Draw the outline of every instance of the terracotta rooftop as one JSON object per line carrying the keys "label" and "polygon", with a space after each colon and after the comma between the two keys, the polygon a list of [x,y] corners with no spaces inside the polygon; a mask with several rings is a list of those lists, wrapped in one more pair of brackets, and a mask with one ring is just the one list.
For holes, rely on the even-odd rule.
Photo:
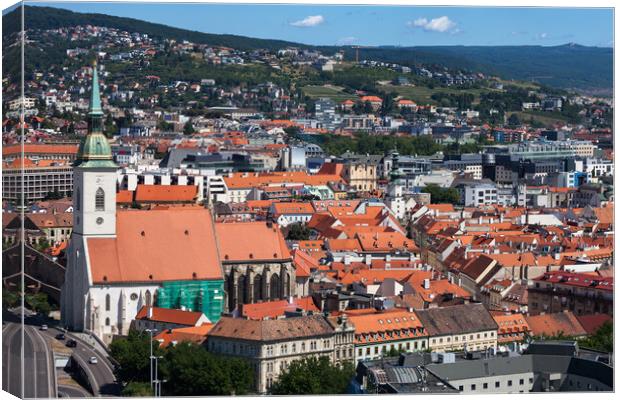
{"label": "terracotta rooftop", "polygon": [[213,224],[209,210],[200,208],[173,208],[162,210],[119,210],[116,214],[116,238],[86,238],[88,244],[93,284],[103,284],[113,282],[157,282],[175,280],[197,280],[223,279],[217,249]]}
{"label": "terracotta rooftop", "polygon": [[526,316],[526,319],[531,330],[533,336],[555,336],[561,333],[568,336],[585,336],[587,333],[571,311],[560,312],[561,313],[544,314],[533,316]]}
{"label": "terracotta rooftop", "polygon": [[215,226],[219,248],[219,252],[222,262],[238,262],[242,261],[271,260],[277,261],[286,260],[291,260],[291,255],[280,229],[275,225],[270,226],[264,222],[238,222],[236,223],[216,223]]}
{"label": "terracotta rooftop", "polygon": [[291,298],[292,301],[286,300],[279,300],[250,304],[244,304],[242,307],[242,315],[250,319],[260,320],[266,318],[270,318],[275,319],[276,317],[285,315],[285,311],[295,311],[299,309],[306,311],[320,312],[320,310],[316,307],[312,298],[308,296],[309,297]]}
{"label": "terracotta rooftop", "polygon": [[144,320],[167,323],[191,326],[195,326],[203,315],[203,313],[201,312],[186,311],[177,309],[171,309],[156,307],[152,307],[152,317],[148,317],[148,306],[143,306],[136,315],[135,320]]}
{"label": "terracotta rooftop", "polygon": [[195,201],[197,195],[198,187],[194,185],[138,185],[135,194],[135,201],[142,203],[156,203],[160,202],[164,203],[171,202],[191,202]]}

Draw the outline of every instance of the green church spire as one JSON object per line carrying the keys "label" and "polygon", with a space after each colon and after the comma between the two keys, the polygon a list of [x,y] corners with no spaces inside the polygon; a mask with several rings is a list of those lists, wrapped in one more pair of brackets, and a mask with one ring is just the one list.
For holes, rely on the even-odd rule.
{"label": "green church spire", "polygon": [[103,111],[101,106],[101,102],[99,88],[99,84],[97,66],[97,62],[96,59],[93,63],[93,70],[92,87],[90,100],[89,111],[88,116],[103,116]]}
{"label": "green church spire", "polygon": [[93,62],[93,70],[92,85],[88,117],[88,133],[81,142],[79,148],[76,162],[74,166],[82,168],[118,168],[113,160],[110,146],[107,137],[103,134],[102,127],[103,113],[99,89],[99,83],[97,69],[97,62]]}

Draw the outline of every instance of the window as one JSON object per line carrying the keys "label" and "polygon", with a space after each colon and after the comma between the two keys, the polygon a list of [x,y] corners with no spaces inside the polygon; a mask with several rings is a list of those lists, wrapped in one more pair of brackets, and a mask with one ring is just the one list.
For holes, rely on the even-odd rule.
{"label": "window", "polygon": [[111,295],[107,294],[105,300],[105,307],[106,311],[110,311],[110,302],[111,304],[110,296]]}
{"label": "window", "polygon": [[519,381],[519,385],[523,385],[524,383],[524,379],[520,379]]}
{"label": "window", "polygon": [[512,385],[512,380],[508,380],[507,384],[510,388]]}
{"label": "window", "polygon": [[98,188],[96,192],[95,199],[95,210],[98,211],[104,211],[105,209],[105,194],[102,188]]}
{"label": "window", "polygon": [[463,391],[463,385],[460,385],[459,387],[459,391]]}
{"label": "window", "polygon": [[474,384],[471,385],[471,389],[472,391],[476,390],[476,385]]}
{"label": "window", "polygon": [[108,326],[110,325],[110,320],[111,319],[107,318],[105,320],[105,325]]}
{"label": "window", "polygon": [[483,383],[483,389],[488,389],[488,383]]}
{"label": "window", "polygon": [[77,211],[80,211],[81,207],[81,199],[80,192],[79,188],[77,188],[76,193],[76,205]]}
{"label": "window", "polygon": [[497,381],[495,383],[495,388],[499,388],[500,387],[500,383],[501,382]]}

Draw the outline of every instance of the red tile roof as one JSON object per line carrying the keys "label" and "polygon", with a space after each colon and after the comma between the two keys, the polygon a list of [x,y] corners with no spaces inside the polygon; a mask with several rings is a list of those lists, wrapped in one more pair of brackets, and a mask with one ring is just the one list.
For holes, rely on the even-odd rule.
{"label": "red tile roof", "polygon": [[114,282],[157,282],[174,280],[211,279],[223,279],[217,250],[212,218],[209,210],[200,208],[173,208],[162,210],[117,210],[116,238],[87,238],[93,284],[100,284]]}
{"label": "red tile roof", "polygon": [[537,278],[533,279],[534,281],[545,282],[581,287],[587,287],[607,291],[613,291],[613,277],[599,277],[584,273],[573,273],[565,271],[551,271],[553,272],[548,272]]}
{"label": "red tile roof", "polygon": [[143,320],[191,326],[195,326],[203,315],[203,312],[197,312],[174,309],[170,309],[157,307],[152,307],[152,317],[148,317],[148,306],[143,306],[136,315],[135,320]]}
{"label": "red tile roof", "polygon": [[264,318],[275,318],[284,315],[286,311],[295,311],[298,309],[315,312],[321,312],[314,303],[311,296],[306,297],[292,298],[292,302],[285,300],[278,300],[252,304],[244,304],[242,307],[242,315],[250,319],[256,320],[260,320]]}
{"label": "red tile roof", "polygon": [[533,336],[555,336],[561,333],[568,336],[585,336],[587,333],[572,312],[567,311],[558,313],[535,315],[537,316],[526,316],[526,320],[531,330]]}
{"label": "red tile roof", "polygon": [[219,251],[222,262],[255,261],[260,260],[265,261],[274,260],[291,260],[291,255],[283,236],[279,228],[275,225],[270,226],[264,222],[237,222],[235,223],[216,223],[215,226],[220,253]]}
{"label": "red tile roof", "polygon": [[186,342],[184,341],[200,344],[205,341],[209,332],[215,324],[209,323],[205,323],[199,326],[195,326],[165,330],[154,337],[154,339],[160,342],[160,347],[166,347],[174,342],[179,343]]}
{"label": "red tile roof", "polygon": [[194,202],[197,195],[198,187],[194,185],[138,185],[136,190],[135,197],[136,202],[143,203],[158,203],[181,202]]}

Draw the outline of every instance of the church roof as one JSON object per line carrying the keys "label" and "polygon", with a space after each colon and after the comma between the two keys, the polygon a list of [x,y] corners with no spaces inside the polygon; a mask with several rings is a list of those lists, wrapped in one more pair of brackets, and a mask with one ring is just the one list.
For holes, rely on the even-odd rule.
{"label": "church roof", "polygon": [[88,238],[87,242],[92,282],[96,284],[136,282],[154,282],[185,280],[219,280],[223,279],[216,243],[215,232],[211,215],[207,209],[191,208],[173,208],[162,210],[117,210],[116,238]]}
{"label": "church roof", "polygon": [[264,222],[237,222],[235,223],[217,223],[216,228],[218,243],[222,262],[261,261],[272,261],[291,260],[291,255],[280,229],[275,225],[270,226]]}

